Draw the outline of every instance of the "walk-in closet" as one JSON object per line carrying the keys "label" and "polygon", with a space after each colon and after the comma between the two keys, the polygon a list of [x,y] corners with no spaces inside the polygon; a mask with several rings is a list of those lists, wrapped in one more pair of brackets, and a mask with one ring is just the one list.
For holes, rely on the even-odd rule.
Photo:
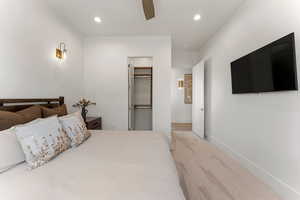
{"label": "walk-in closet", "polygon": [[148,57],[130,57],[129,60],[128,70],[129,84],[129,104],[128,108],[129,122],[129,130],[152,130],[152,97],[153,91],[152,93],[153,87],[153,62],[152,58]]}

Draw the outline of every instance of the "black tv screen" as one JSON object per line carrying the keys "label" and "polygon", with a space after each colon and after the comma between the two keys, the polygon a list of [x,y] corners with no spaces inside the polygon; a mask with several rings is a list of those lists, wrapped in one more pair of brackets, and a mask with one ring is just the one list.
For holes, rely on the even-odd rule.
{"label": "black tv screen", "polygon": [[231,63],[232,87],[232,94],[249,93],[256,93],[278,91],[298,90],[297,72],[295,48],[295,39],[294,32],[274,42],[239,59]]}

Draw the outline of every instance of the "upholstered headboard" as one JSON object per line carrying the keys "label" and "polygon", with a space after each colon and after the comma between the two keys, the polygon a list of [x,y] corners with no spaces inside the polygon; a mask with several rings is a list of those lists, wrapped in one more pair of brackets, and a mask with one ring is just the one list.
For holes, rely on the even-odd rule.
{"label": "upholstered headboard", "polygon": [[0,99],[0,110],[5,111],[16,112],[30,107],[34,105],[41,105],[45,107],[52,108],[54,108],[64,104],[64,97],[60,97],[58,98],[54,98],[36,99]]}

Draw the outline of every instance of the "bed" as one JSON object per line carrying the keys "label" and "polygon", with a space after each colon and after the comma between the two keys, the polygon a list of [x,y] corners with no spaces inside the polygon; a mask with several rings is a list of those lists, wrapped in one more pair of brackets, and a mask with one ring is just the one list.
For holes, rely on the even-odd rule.
{"label": "bed", "polygon": [[69,200],[185,200],[179,184],[176,168],[173,160],[171,156],[167,142],[162,134],[145,132],[107,131],[91,131],[93,136],[80,146],[69,150],[63,153],[48,163],[34,170],[28,170],[25,163],[19,165],[0,175],[0,191],[1,199],[6,200],[54,200],[58,199]]}

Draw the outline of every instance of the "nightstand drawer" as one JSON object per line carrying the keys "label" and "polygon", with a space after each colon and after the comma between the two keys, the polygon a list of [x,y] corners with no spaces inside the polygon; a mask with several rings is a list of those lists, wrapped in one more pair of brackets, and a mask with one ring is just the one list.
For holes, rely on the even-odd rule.
{"label": "nightstand drawer", "polygon": [[101,118],[96,118],[88,117],[86,122],[87,126],[88,129],[91,130],[102,130],[102,122]]}

